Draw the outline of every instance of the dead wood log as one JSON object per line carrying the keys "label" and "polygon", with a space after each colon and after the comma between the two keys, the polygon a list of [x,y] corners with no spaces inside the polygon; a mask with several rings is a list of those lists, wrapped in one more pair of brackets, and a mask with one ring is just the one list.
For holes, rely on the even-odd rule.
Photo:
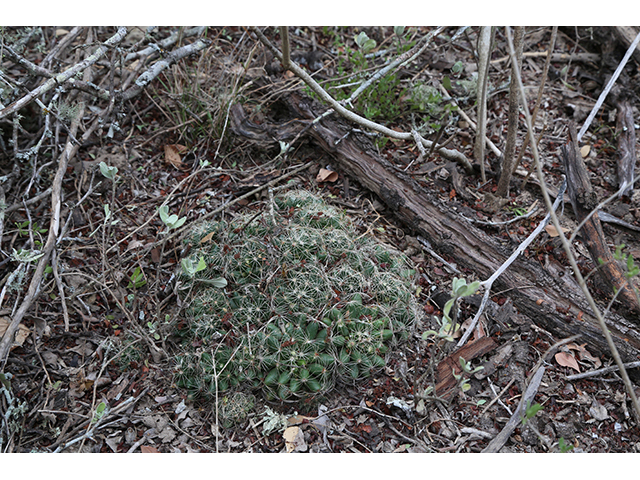
{"label": "dead wood log", "polygon": [[[484,280],[497,270],[511,254],[513,247],[492,237],[455,212],[456,204],[452,201],[445,203],[436,192],[424,188],[408,174],[396,168],[379,155],[368,136],[353,132],[343,119],[327,118],[309,127],[308,134],[315,143],[332,156],[342,171],[379,196],[413,234],[425,237],[440,254],[456,264],[459,269],[475,279]],[[510,289],[509,295],[520,313],[560,339],[579,334],[599,355],[608,353],[606,341],[578,285],[566,268],[552,258],[548,258],[548,265],[543,267],[538,261],[520,256],[495,283],[496,289]],[[624,362],[636,360],[640,354],[640,320],[636,317],[627,318],[611,313],[606,320]],[[287,104],[293,118],[309,122],[324,111],[306,96],[291,94],[281,100]],[[253,133],[276,127],[251,125]]]}
{"label": "dead wood log", "polygon": [[438,363],[437,370],[435,392],[437,396],[448,400],[456,391],[457,381],[453,374],[460,375],[462,370],[459,358],[463,358],[466,362],[470,362],[474,359],[492,351],[498,345],[492,337],[482,337],[477,340],[467,344],[451,353]]}
{"label": "dead wood log", "polygon": [[619,291],[618,300],[623,304],[625,308],[640,313],[640,307],[635,296],[632,291],[633,286],[625,276],[624,272],[613,256],[606,242],[599,218],[598,212],[591,213],[598,204],[598,198],[592,188],[586,167],[579,151],[576,129],[574,123],[569,123],[570,142],[562,147],[562,158],[567,178],[567,191],[578,223],[585,222],[580,233],[595,265],[599,265],[598,273],[611,288]]}
{"label": "dead wood log", "polygon": [[619,186],[628,185],[622,192],[622,195],[631,197],[633,193],[634,171],[636,160],[636,141],[635,126],[633,112],[633,106],[630,92],[625,89],[618,92],[614,92],[614,99],[617,111],[616,128],[616,133],[618,140],[617,176]]}

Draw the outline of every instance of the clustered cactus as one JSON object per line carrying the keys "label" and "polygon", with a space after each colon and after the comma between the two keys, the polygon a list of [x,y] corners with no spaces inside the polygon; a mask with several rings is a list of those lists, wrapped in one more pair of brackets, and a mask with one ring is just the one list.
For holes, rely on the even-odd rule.
{"label": "clustered cactus", "polygon": [[189,263],[202,265],[202,269],[181,274],[181,283],[194,288],[179,334],[184,337],[183,352],[176,358],[175,381],[193,396],[208,396],[241,386],[263,392],[268,399],[287,399],[327,392],[336,382],[364,378],[385,365],[385,355],[390,344],[406,337],[421,311],[413,294],[415,272],[402,254],[358,234],[348,217],[311,193],[301,190],[276,196],[271,207],[257,215],[239,215],[228,221],[210,222],[198,226],[187,241],[191,244]]}

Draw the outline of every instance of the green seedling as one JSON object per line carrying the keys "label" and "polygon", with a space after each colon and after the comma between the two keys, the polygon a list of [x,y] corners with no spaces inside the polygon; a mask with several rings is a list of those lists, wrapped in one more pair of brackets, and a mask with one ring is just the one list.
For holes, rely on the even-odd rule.
{"label": "green seedling", "polygon": [[[29,232],[28,228],[31,222],[27,220],[21,223],[16,222],[15,224],[18,228],[18,232],[21,237],[28,236]],[[44,228],[38,226],[36,221],[33,225],[33,231],[38,234],[45,234],[48,230]]]}
{"label": "green seedling", "polygon": [[109,411],[105,402],[100,402],[97,406],[91,422],[92,424],[97,422]]}
{"label": "green seedling", "polygon": [[[625,274],[628,278],[632,278],[640,273],[640,267],[635,265],[633,256],[629,254],[623,253],[623,249],[625,248],[626,244],[620,244],[616,246],[616,249],[613,255],[614,259],[615,259],[626,264],[627,271]],[[599,257],[600,264],[604,263],[602,259]]]}
{"label": "green seedling", "polygon": [[181,261],[181,265],[183,273],[189,277],[194,277],[196,273],[205,270],[207,266],[202,256],[200,256],[197,265],[195,265],[193,259],[189,258],[183,258]]}
{"label": "green seedling", "polygon": [[427,339],[433,335],[451,342],[454,341],[456,334],[460,328],[457,321],[457,301],[461,298],[473,295],[476,293],[480,285],[480,281],[475,281],[468,285],[465,279],[454,277],[452,284],[452,297],[446,303],[443,310],[443,318],[438,320],[440,327],[439,331],[429,330],[423,333],[423,339]]}
{"label": "green seedling", "polygon": [[174,214],[169,215],[168,210],[168,206],[164,205],[159,208],[159,214],[162,221],[167,226],[169,230],[178,228],[182,226],[186,221],[186,217],[179,218],[178,215]]}
{"label": "green seedling", "polygon": [[361,51],[365,54],[369,52],[375,48],[377,44],[376,41],[368,37],[368,36],[365,32],[361,32],[353,38]]}
{"label": "green seedling", "polygon": [[538,403],[531,405],[529,401],[525,410],[522,420],[522,426],[524,426],[528,420],[529,420],[535,416],[543,407],[541,404]]}
{"label": "green seedling", "polygon": [[150,332],[153,336],[155,340],[160,340],[160,336],[157,332],[156,329],[156,325],[154,322],[148,321],[147,324],[147,326]]}
{"label": "green seedling", "polygon": [[133,273],[130,277],[130,280],[126,288],[131,288],[138,289],[147,284],[144,274],[140,267],[136,267]]}
{"label": "green seedling", "polygon": [[101,172],[104,177],[113,181],[115,178],[117,174],[118,170],[118,168],[114,166],[109,166],[104,162],[100,162],[99,166]]}
{"label": "green seedling", "polygon": [[560,437],[559,441],[558,442],[558,446],[561,453],[566,453],[570,451],[574,448],[574,445],[570,444],[567,443],[563,437]]}
{"label": "green seedling", "polygon": [[480,366],[472,369],[471,363],[466,361],[463,357],[459,357],[459,362],[461,366],[462,372],[461,374],[456,374],[454,369],[453,371],[453,375],[462,391],[465,392],[470,389],[469,379],[467,377],[481,371],[484,367]]}

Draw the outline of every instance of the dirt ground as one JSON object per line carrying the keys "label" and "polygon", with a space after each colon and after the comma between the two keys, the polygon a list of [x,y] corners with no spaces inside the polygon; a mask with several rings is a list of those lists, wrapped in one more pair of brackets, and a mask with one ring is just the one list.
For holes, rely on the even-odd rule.
{"label": "dirt ground", "polygon": [[[2,371],[11,377],[1,401],[3,452],[410,452],[481,452],[513,416],[529,379],[550,347],[560,340],[520,314],[506,291],[494,292],[480,328],[495,344],[472,363],[483,368],[467,378],[468,391],[456,388],[447,399],[423,394],[448,351],[421,336],[441,314],[451,288],[453,258],[432,256],[393,216],[391,208],[339,171],[333,181],[317,181],[321,168],[331,167],[332,158],[303,135],[284,156],[278,141],[266,146],[234,134],[229,126],[229,102],[241,102],[257,124],[274,118],[278,98],[293,91],[306,92],[298,80],[280,67],[247,29],[223,27],[205,29],[206,48],[174,63],[137,95],[116,105],[95,133],[83,140],[62,178],[62,223],[65,227],[39,289]],[[183,253],[180,233],[172,236],[156,213],[164,202],[190,225],[202,219],[262,209],[269,203],[264,189],[220,210],[221,206],[309,162],[309,167],[282,180],[322,194],[329,203],[347,212],[362,233],[398,248],[410,257],[417,269],[424,316],[409,340],[388,355],[386,367],[372,378],[339,386],[326,395],[302,401],[270,402],[255,393],[253,405],[236,423],[222,425],[219,404],[194,400],[174,385],[175,327],[182,319],[185,299],[176,297],[175,278]],[[624,386],[616,371],[576,380],[569,376],[614,364],[608,355],[596,356],[577,338],[544,363],[545,373],[534,400],[540,410],[515,428],[501,452],[640,452],[640,433]],[[58,114],[38,156],[15,158],[13,137],[23,153],[42,137],[45,115],[33,103],[21,110],[21,128],[13,128],[13,117],[2,118],[1,175],[19,170],[5,198],[0,325],[6,327],[25,298],[37,261],[19,262],[11,252],[43,248],[51,224],[51,187],[77,98],[64,91],[50,104],[54,90],[42,99]],[[572,28],[560,29],[554,51],[575,57],[553,61],[535,124],[547,182],[558,187],[562,168],[558,150],[566,141],[566,120],[571,119],[581,126],[624,50],[592,32]],[[545,216],[543,210],[524,216],[541,197],[536,184],[520,185],[533,161],[528,149],[515,176],[506,207],[489,212],[484,195],[496,191],[497,177],[483,183],[433,153],[422,159],[414,143],[387,140],[378,144],[381,156],[436,190],[458,210],[483,221],[504,222],[522,214],[522,220],[485,229],[515,248]],[[400,86],[449,78],[459,108],[475,119],[474,97],[464,87],[476,70],[473,52],[478,28],[471,28],[452,39],[458,29],[451,27],[398,75]],[[358,67],[338,60],[357,48],[354,37],[362,28],[291,28],[290,34],[296,60],[312,69],[316,63],[324,86]],[[605,103],[583,140],[593,188],[601,201],[617,191],[615,109]],[[116,59],[108,55],[95,65],[93,83],[107,90],[117,88],[163,55],[198,38],[185,35],[154,57],[125,56],[169,36],[173,29],[155,30],[151,40],[134,27],[124,44],[124,68],[114,68]],[[488,137],[502,150],[507,128],[509,67],[504,30],[498,28],[491,62]],[[625,244],[627,253],[640,259],[640,206],[637,194],[610,202],[603,210],[630,225],[603,224],[610,246]],[[548,49],[551,27],[527,28],[522,78],[533,107],[545,58],[536,54]],[[53,63],[46,64],[46,55],[68,34],[48,28],[26,40],[18,55],[53,70],[75,63],[74,50],[61,50]],[[443,128],[442,141],[473,159],[473,128],[453,110],[432,131]],[[529,257],[568,264],[555,236],[547,230],[528,248]],[[6,53],[1,65],[8,76],[31,90],[43,81]],[[375,119],[399,130],[420,120],[420,113],[407,107]],[[77,47],[108,39],[116,29],[84,29],[71,43]],[[394,45],[393,27],[363,29],[381,51]],[[91,96],[77,136],[81,135],[109,101]],[[460,321],[474,317],[480,296],[461,302]],[[638,66],[633,59],[625,71],[625,81],[637,96]],[[7,28],[3,42],[15,46],[24,31]],[[100,171],[100,162],[118,169],[115,184]],[[432,28],[407,29],[407,42],[419,39]],[[371,72],[378,70],[392,51],[367,62]],[[568,203],[561,220],[570,229],[576,226]],[[579,244],[583,267],[593,268]],[[493,168],[496,156],[488,150],[488,169]],[[276,30],[266,29],[268,38],[278,38]],[[469,280],[484,280],[464,271]]]}

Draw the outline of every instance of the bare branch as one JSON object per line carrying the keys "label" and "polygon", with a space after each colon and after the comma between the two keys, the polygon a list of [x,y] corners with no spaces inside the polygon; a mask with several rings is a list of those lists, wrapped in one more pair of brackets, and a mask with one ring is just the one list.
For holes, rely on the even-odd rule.
{"label": "bare branch", "polygon": [[631,56],[640,42],[640,32],[638,34],[628,49],[625,55],[602,92],[584,124],[578,133],[577,138],[579,142],[588,129],[595,116],[604,102],[605,99]]}
{"label": "bare branch", "polygon": [[[383,134],[391,138],[408,141],[413,140],[413,136],[411,132],[399,132],[362,117],[347,109],[338,102],[332,97],[305,71],[294,62],[291,62],[289,70],[304,81],[322,100],[330,105],[334,110],[347,119],[356,123],[364,127]],[[458,151],[439,147],[438,152],[445,158],[453,160],[461,164],[465,169],[469,173],[473,172],[473,167],[465,155]],[[282,63],[283,60],[282,53],[270,42],[258,28],[252,26],[252,30],[258,37],[274,54]],[[429,149],[434,142],[421,138],[422,144]]]}
{"label": "bare branch", "polygon": [[0,119],[18,111],[25,106],[44,93],[65,82],[74,76],[99,60],[108,51],[110,47],[117,44],[123,39],[127,32],[126,27],[120,27],[115,35],[109,39],[94,52],[94,54],[70,68],[59,74],[51,78],[25,96],[0,111]]}

